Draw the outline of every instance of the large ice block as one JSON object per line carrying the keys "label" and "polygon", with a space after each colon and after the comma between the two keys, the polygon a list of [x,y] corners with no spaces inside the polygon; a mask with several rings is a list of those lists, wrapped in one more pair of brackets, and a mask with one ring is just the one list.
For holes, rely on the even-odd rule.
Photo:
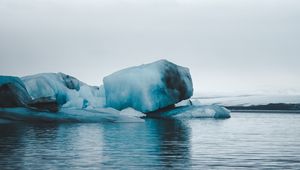
{"label": "large ice block", "polygon": [[106,106],[121,110],[130,107],[145,113],[157,110],[174,104],[191,97],[193,93],[193,88],[191,76],[188,68],[177,65],[166,60],[160,60],[152,63],[134,67],[127,68],[114,73],[108,76],[103,79],[106,98]]}

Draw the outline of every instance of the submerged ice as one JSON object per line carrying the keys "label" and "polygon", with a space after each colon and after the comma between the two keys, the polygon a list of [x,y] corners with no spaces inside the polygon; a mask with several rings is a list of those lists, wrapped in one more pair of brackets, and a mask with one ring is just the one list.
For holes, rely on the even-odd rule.
{"label": "submerged ice", "polygon": [[135,116],[131,116],[132,112],[128,110],[124,110],[123,113],[111,108],[91,109],[84,109],[66,108],[62,108],[59,112],[55,113],[39,111],[34,111],[34,110],[22,107],[18,107],[14,108],[0,108],[0,118],[18,121],[35,122],[79,122],[88,123],[111,122],[143,122],[144,120],[139,117]]}

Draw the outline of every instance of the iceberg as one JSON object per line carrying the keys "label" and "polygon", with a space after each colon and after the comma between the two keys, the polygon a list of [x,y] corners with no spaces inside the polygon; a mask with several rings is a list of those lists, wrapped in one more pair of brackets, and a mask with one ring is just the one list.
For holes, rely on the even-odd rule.
{"label": "iceberg", "polygon": [[193,118],[212,118],[221,119],[230,117],[230,111],[223,107],[216,105],[196,105],[195,101],[189,99],[193,94],[193,85],[189,69],[175,64],[165,60],[160,60],[155,62],[121,70],[105,77],[102,85],[98,87],[89,85],[69,75],[62,73],[43,73],[19,78],[10,76],[0,76],[0,119],[24,121],[43,122],[143,122],[145,117],[162,118],[174,118],[178,119]]}
{"label": "iceberg", "polygon": [[29,101],[30,103],[31,99],[31,98],[28,93],[25,86],[21,80],[21,79],[17,77],[7,76],[0,76],[0,107],[15,107],[26,106]]}
{"label": "iceberg", "polygon": [[33,99],[44,98],[49,98],[55,100],[60,106],[68,108],[87,108],[87,107],[91,108],[104,107],[105,103],[105,98],[101,91],[100,87],[90,86],[71,76],[67,75],[63,73],[42,73],[38,74],[24,77],[21,78],[24,83],[27,90],[29,94]]}
{"label": "iceberg", "polygon": [[177,65],[166,60],[160,60],[152,63],[134,67],[127,68],[114,73],[108,76],[104,77],[103,81],[104,85],[107,106],[120,110],[130,107],[134,108],[134,109],[145,113],[154,111],[174,104],[189,98],[193,95],[193,88],[191,76],[188,68]]}
{"label": "iceberg", "polygon": [[87,123],[102,122],[143,122],[144,114],[131,108],[127,108],[121,111],[111,108],[104,108],[105,102],[105,95],[103,86],[98,87],[90,86],[82,82],[71,76],[61,73],[43,73],[38,75],[27,76],[22,78],[6,76],[0,76],[0,118],[2,119],[15,121],[38,122],[83,122]]}
{"label": "iceberg", "polygon": [[21,79],[17,77],[5,76],[0,76],[0,107],[8,108],[17,107],[25,107],[33,110],[40,111],[44,111],[57,112],[59,108],[59,107],[55,100],[48,98],[43,97],[32,100],[32,99],[27,90],[24,84],[21,80]]}

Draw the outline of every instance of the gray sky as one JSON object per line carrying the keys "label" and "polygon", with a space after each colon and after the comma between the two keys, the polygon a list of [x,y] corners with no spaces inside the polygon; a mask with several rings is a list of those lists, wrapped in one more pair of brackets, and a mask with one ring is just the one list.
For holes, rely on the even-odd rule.
{"label": "gray sky", "polygon": [[63,72],[74,76],[87,83],[95,85],[102,84],[102,77],[125,67],[151,62],[163,58],[190,68],[194,84],[194,88],[197,93],[242,93],[260,90],[276,93],[280,92],[293,94],[300,92],[300,0],[294,0],[25,0],[0,0],[0,74],[21,76],[43,72]]}

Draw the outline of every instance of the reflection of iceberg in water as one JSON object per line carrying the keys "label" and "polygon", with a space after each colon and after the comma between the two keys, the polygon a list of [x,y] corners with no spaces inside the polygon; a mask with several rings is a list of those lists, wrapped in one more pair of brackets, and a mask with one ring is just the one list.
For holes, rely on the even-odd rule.
{"label": "reflection of iceberg in water", "polygon": [[115,124],[111,123],[95,124],[70,123],[62,124],[28,124],[16,123],[0,124],[0,132],[1,136],[0,141],[0,163],[1,169],[33,169],[37,168],[46,169],[83,169],[90,167],[97,169],[119,169],[123,167],[126,169],[140,169],[144,167],[149,167],[155,169],[175,168],[182,169],[190,168],[190,132],[190,128],[186,126],[184,122],[173,120],[165,120],[149,119],[142,123],[121,123]]}
{"label": "reflection of iceberg in water", "polygon": [[0,124],[0,132],[1,136],[0,141],[0,165],[1,169],[70,169],[70,167],[75,167],[79,169],[83,169],[87,167],[101,167],[102,153],[102,128],[95,124],[33,124],[35,125],[29,124],[9,123],[11,124]]}
{"label": "reflection of iceberg in water", "polygon": [[[190,128],[182,121],[169,119],[169,120],[160,121],[156,121],[153,123],[153,127],[155,127],[157,134],[158,132],[159,141],[158,139],[159,144],[158,149],[159,147],[159,157],[162,165],[164,165],[163,169],[167,168],[186,169],[190,167],[191,166],[191,162],[190,157],[191,157],[190,150]],[[176,165],[174,165],[174,162],[176,162]]]}
{"label": "reflection of iceberg in water", "polygon": [[[184,122],[177,120],[169,119],[171,120],[148,119],[142,124],[105,124],[103,130],[103,153],[105,160],[103,163],[105,168],[114,168],[125,167],[129,169],[133,169],[137,167],[143,167],[148,166],[157,169],[173,168],[180,169],[187,169],[190,165],[190,128],[186,126]],[[174,167],[174,162],[176,162],[176,167]]]}
{"label": "reflection of iceberg in water", "polygon": [[[22,169],[22,165],[16,163],[21,162],[23,162],[24,155],[25,153],[23,149],[22,150],[23,145],[22,143],[23,139],[22,138],[24,135],[26,131],[24,128],[20,128],[20,125],[16,126],[10,123],[3,123],[1,120],[0,127],[0,133],[1,137],[0,138],[0,165],[1,169]],[[13,165],[12,163],[12,159],[14,163]]]}

